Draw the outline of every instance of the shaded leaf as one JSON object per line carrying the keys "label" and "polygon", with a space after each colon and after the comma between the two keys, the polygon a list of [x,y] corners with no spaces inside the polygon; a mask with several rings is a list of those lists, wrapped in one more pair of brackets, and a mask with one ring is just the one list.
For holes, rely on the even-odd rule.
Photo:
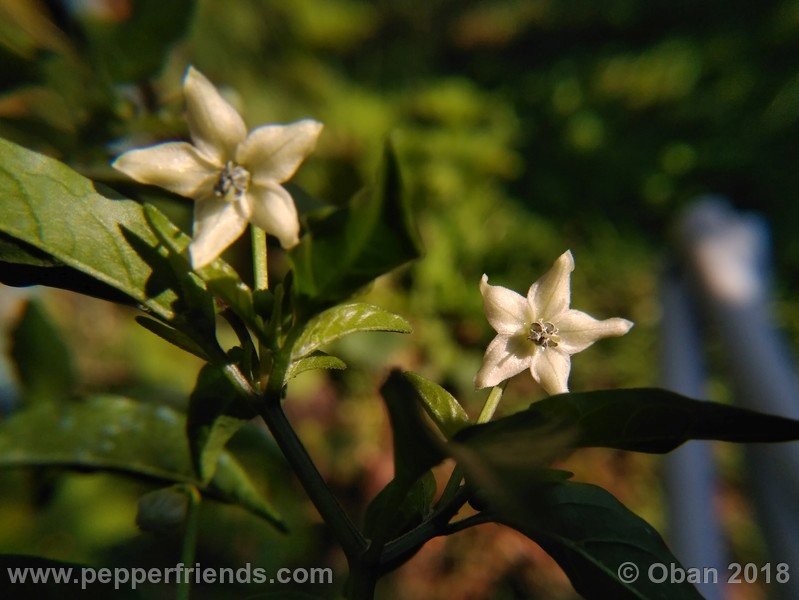
{"label": "shaded leaf", "polygon": [[415,373],[407,372],[402,374],[416,390],[418,399],[425,410],[430,417],[447,437],[451,437],[461,429],[469,425],[469,417],[457,400],[446,390],[437,384]]}
{"label": "shaded leaf", "polygon": [[[654,528],[623,505],[607,491],[597,486],[567,481],[535,488],[532,495],[519,494],[518,499],[528,509],[523,513],[515,512],[499,519],[531,538],[558,562],[579,594],[588,600],[623,599],[651,600],[656,599],[695,600],[703,598],[691,583],[675,583],[668,581],[654,584],[647,575],[649,567],[656,563],[668,565],[679,563]],[[632,583],[618,577],[621,566],[631,563],[638,569],[639,576]]]}
{"label": "shaded leaf", "polygon": [[306,371],[318,369],[339,370],[346,369],[346,363],[337,357],[318,352],[299,359],[290,364],[285,376],[284,382],[287,382],[293,378]]}
{"label": "shaded leaf", "polygon": [[27,303],[23,315],[13,330],[11,355],[16,367],[24,398],[29,402],[48,401],[61,401],[67,399],[72,395],[76,382],[76,377],[71,354],[59,331],[49,317],[44,308],[38,301],[32,300]]}
{"label": "shaded leaf", "polygon": [[417,401],[415,389],[399,370],[393,370],[380,390],[387,407],[392,428],[395,471],[395,478],[409,487],[416,479],[445,458],[443,439],[424,415]]}
{"label": "shaded leaf", "polygon": [[799,421],[706,401],[693,400],[667,390],[642,388],[574,393],[552,396],[535,403],[526,410],[492,422],[464,429],[455,436],[456,441],[479,445],[481,439],[493,440],[500,436],[523,438],[541,434],[543,430],[573,432],[572,447],[604,447],[653,453],[665,453],[692,439],[716,440],[748,443],[799,440]]}
{"label": "shaded leaf", "polygon": [[364,331],[382,331],[402,333],[411,333],[410,324],[402,317],[373,305],[365,303],[349,303],[336,306],[322,312],[311,319],[305,326],[292,347],[292,359],[295,360],[308,355],[320,347],[340,338],[353,333]]}
{"label": "shaded leaf", "polygon": [[237,503],[282,530],[285,526],[268,501],[260,495],[243,469],[231,455],[222,453],[214,479],[206,486],[195,477],[185,433],[185,416],[165,406],[154,406],[115,396],[95,396],[82,401],[58,404],[41,402],[14,413],[0,423],[0,468],[46,466],[117,471],[135,476],[162,481],[191,483],[199,487],[203,493],[227,502]]}
{"label": "shaded leaf", "polygon": [[369,539],[381,534],[386,520],[388,525],[386,532],[387,538],[393,538],[408,531],[420,523],[429,515],[436,492],[436,481],[432,471],[427,471],[408,488],[401,480],[394,479],[369,503],[364,520],[364,535]]}
{"label": "shaded leaf", "polygon": [[[168,267],[156,251],[157,242],[145,220],[141,206],[131,200],[100,195],[92,182],[58,161],[27,150],[5,140],[0,140],[0,206],[4,217],[0,222],[0,232],[32,246],[65,265],[118,290],[167,320],[173,316],[172,304],[177,299]],[[27,278],[27,284],[55,282],[33,280],[36,270],[32,268],[17,275],[18,280]]]}
{"label": "shaded leaf", "polygon": [[346,208],[327,213],[315,220],[308,219],[307,230],[299,245],[289,253],[294,268],[296,292],[317,304],[328,305],[349,297],[356,291],[379,276],[419,256],[420,252],[416,232],[411,220],[407,199],[403,193],[397,160],[390,143],[386,148],[385,157],[377,184],[373,189],[357,195]]}
{"label": "shaded leaf", "polygon": [[187,335],[182,332],[156,320],[141,316],[137,316],[135,320],[146,329],[170,343],[204,360],[210,360],[205,351],[193,340]]}
{"label": "shaded leaf", "polygon": [[10,286],[21,287],[36,285],[42,285],[64,289],[117,303],[135,305],[134,299],[118,290],[80,271],[67,266],[34,247],[0,232],[0,282]]}
{"label": "shaded leaf", "polygon": [[207,482],[213,478],[220,457],[228,441],[242,426],[255,416],[226,375],[224,366],[208,364],[201,369],[194,389],[190,396],[186,427],[194,465],[202,481]]}

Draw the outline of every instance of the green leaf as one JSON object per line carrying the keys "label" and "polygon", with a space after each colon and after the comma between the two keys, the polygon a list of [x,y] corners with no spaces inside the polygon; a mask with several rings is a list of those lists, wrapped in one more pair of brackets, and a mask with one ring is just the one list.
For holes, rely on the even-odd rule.
{"label": "green leaf", "polygon": [[399,370],[393,370],[380,390],[387,407],[392,428],[395,469],[395,478],[408,485],[412,484],[419,477],[446,457],[444,450],[444,442],[439,433],[426,418],[417,402],[415,389]]}
{"label": "green leaf", "polygon": [[665,453],[692,439],[714,440],[749,443],[799,440],[799,421],[706,401],[693,400],[672,392],[655,388],[600,391],[564,394],[550,397],[535,403],[526,410],[486,424],[465,428],[454,437],[456,441],[477,444],[482,439],[494,440],[500,435],[521,439],[535,435],[540,436],[543,431],[572,433],[571,447],[605,447],[651,453]]}
{"label": "green leaf", "polygon": [[29,402],[48,401],[62,401],[71,397],[77,381],[70,352],[59,331],[50,319],[44,308],[38,301],[32,300],[27,303],[24,313],[12,332],[12,344],[11,355],[16,366],[24,398]]}
{"label": "green leaf", "polygon": [[445,389],[433,382],[415,373],[406,372],[402,374],[415,389],[419,401],[427,413],[445,435],[450,438],[461,429],[469,425],[469,417],[457,400]]}
{"label": "green leaf", "polygon": [[255,416],[228,378],[224,366],[208,364],[201,369],[197,382],[189,400],[189,407],[186,426],[194,465],[203,482],[209,482],[213,477],[220,457],[224,451],[225,446],[232,436],[246,423]]}
{"label": "green leaf", "polygon": [[[524,533],[537,543],[558,562],[579,594],[588,600],[624,599],[651,600],[657,599],[694,600],[703,598],[691,583],[652,582],[646,574],[652,564],[679,564],[655,529],[645,521],[630,511],[608,492],[597,486],[566,481],[551,485],[537,486],[526,494],[519,493],[517,500],[527,508],[523,513],[513,511],[498,520]],[[638,569],[639,576],[632,582],[623,581],[619,576],[620,569],[631,563]]]}
{"label": "green leaf", "polygon": [[[0,208],[4,217],[0,222],[0,232],[35,248],[62,264],[118,290],[167,320],[174,315],[172,304],[177,298],[168,265],[156,250],[157,241],[146,222],[141,206],[131,200],[103,195],[96,191],[92,182],[58,161],[30,151],[0,138]],[[54,284],[53,279],[38,281],[32,279],[38,269],[48,268],[32,266],[15,276],[30,283]]]}
{"label": "green leaf", "polygon": [[231,455],[224,453],[220,456],[216,474],[210,484],[204,484],[195,477],[185,432],[185,417],[171,408],[146,404],[115,396],[96,396],[80,401],[59,404],[41,402],[25,408],[0,421],[0,468],[43,466],[59,466],[71,468],[117,471],[134,476],[161,481],[190,483],[196,485],[203,493],[227,502],[237,503],[283,530],[285,526],[269,502],[258,493],[246,473]]}
{"label": "green leaf", "polygon": [[290,364],[283,382],[287,382],[293,378],[306,371],[318,369],[341,370],[346,369],[346,364],[339,358],[320,352],[298,359]]}
{"label": "green leaf", "polygon": [[170,343],[206,361],[211,360],[206,352],[190,337],[182,332],[156,320],[141,316],[137,316],[135,320],[146,329]]}
{"label": "green leaf", "polygon": [[135,305],[136,303],[131,297],[108,285],[80,271],[67,266],[34,247],[0,232],[0,282],[17,287],[25,287],[35,285],[42,285],[69,290],[117,303]]}
{"label": "green leaf", "polygon": [[[254,308],[252,291],[241,279],[236,271],[221,258],[217,258],[208,265],[195,271],[210,291],[222,300],[250,326],[258,332],[263,331],[263,325]],[[184,273],[192,273],[188,251],[191,238],[183,232],[155,207],[149,204],[144,207],[145,216],[159,239],[171,252],[175,257],[180,259],[180,270]]]}
{"label": "green leaf", "polygon": [[411,221],[407,198],[403,194],[398,164],[392,146],[388,144],[379,179],[374,189],[355,196],[348,207],[331,213],[327,212],[317,220],[308,220],[306,232],[299,245],[289,253],[294,268],[296,292],[316,304],[329,305],[349,297],[356,291],[379,276],[419,256],[419,246],[415,229]]}
{"label": "green leaf", "polygon": [[292,360],[296,360],[310,354],[317,349],[335,340],[350,334],[363,331],[381,331],[403,333],[411,333],[411,326],[404,318],[373,305],[365,303],[349,303],[336,306],[322,312],[314,317],[308,322],[292,347]]}
{"label": "green leaf", "polygon": [[429,515],[436,491],[436,481],[432,471],[428,471],[415,481],[409,490],[400,480],[394,479],[374,498],[367,508],[364,520],[364,535],[368,538],[373,538],[382,533],[382,529],[386,524],[382,521],[389,519],[386,535],[391,538],[401,535],[419,524]]}

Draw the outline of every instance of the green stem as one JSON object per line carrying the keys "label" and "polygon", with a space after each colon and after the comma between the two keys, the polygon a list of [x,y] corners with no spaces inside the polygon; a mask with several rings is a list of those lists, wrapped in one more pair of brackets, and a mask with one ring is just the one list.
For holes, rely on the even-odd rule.
{"label": "green stem", "polygon": [[286,417],[279,400],[266,402],[262,415],[276,441],[315,507],[325,522],[332,530],[343,549],[351,566],[357,563],[358,559],[364,552],[368,545],[361,533],[355,526],[336,499],[319,472]]}
{"label": "green stem", "polygon": [[493,387],[477,420],[478,425],[479,424],[485,423],[491,420],[497,408],[503,394],[507,381],[504,381],[497,386]]}
{"label": "green stem", "polygon": [[[188,496],[188,503],[185,528],[180,561],[185,567],[189,568],[193,566],[195,561],[198,531],[199,529],[199,516],[202,497],[196,487],[192,485],[181,486],[183,492]],[[177,586],[177,600],[189,600],[191,584],[191,579],[186,573],[186,577],[179,580]]]}
{"label": "green stem", "polygon": [[268,289],[267,251],[266,235],[265,231],[253,225],[250,226],[252,245],[254,287],[255,291]]}

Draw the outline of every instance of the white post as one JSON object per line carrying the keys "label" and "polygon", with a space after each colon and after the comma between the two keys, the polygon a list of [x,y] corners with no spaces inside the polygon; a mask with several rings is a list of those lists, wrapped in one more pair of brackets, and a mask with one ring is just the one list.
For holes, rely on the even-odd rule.
{"label": "white post", "polygon": [[[729,380],[737,403],[746,408],[799,419],[799,379],[793,357],[773,323],[770,313],[768,258],[769,233],[765,222],[756,216],[736,213],[728,204],[716,198],[709,198],[699,203],[683,216],[678,230],[689,268],[695,279],[696,288],[704,303],[704,315],[722,344]],[[769,444],[747,446],[752,488],[772,563],[772,583],[768,588],[776,598],[799,599],[799,444]],[[773,582],[777,563],[786,563],[791,570],[789,582],[780,584]]]}
{"label": "white post", "polygon": [[[714,462],[711,443],[692,440],[665,456],[663,463],[664,490],[666,495],[668,531],[666,537],[674,554],[686,568],[715,568],[721,577],[726,571],[727,563],[723,538],[715,510],[716,483]],[[701,332],[696,312],[683,277],[672,267],[662,276],[660,295],[662,311],[660,332],[661,348],[661,376],[664,387],[693,398],[704,398],[706,394],[706,382]],[[722,586],[711,581],[697,585],[698,590],[708,600],[722,600]]]}

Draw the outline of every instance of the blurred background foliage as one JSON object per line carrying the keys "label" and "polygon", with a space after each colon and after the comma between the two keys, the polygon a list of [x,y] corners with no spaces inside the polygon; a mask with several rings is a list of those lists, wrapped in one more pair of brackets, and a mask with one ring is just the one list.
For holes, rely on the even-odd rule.
{"label": "blurred background foliage", "polygon": [[[799,291],[799,239],[793,235],[799,218],[797,144],[799,122],[799,2],[588,0],[236,0],[6,0],[0,4],[0,136],[61,159],[84,174],[136,197],[156,202],[183,227],[189,227],[190,203],[139,189],[110,169],[109,160],[127,148],[187,136],[179,84],[188,63],[200,68],[240,108],[249,126],[313,117],[326,124],[319,146],[294,180],[310,194],[340,205],[372,178],[385,137],[396,141],[426,254],[423,260],[375,283],[367,299],[412,318],[415,330],[409,338],[367,333],[342,341],[336,351],[351,367],[341,374],[303,374],[290,391],[288,409],[321,469],[354,513],[391,478],[389,427],[376,391],[390,365],[413,369],[446,385],[474,415],[485,394],[473,391],[472,380],[492,332],[483,317],[477,283],[481,275],[522,292],[568,247],[576,254],[572,305],[600,317],[625,316],[637,324],[625,339],[604,341],[574,361],[572,390],[657,384],[657,279],[671,223],[683,205],[705,191],[727,195],[737,207],[757,209],[772,218],[779,298],[793,298]],[[172,565],[177,561],[178,538],[163,540],[135,531],[135,498],[151,487],[110,475],[4,472],[0,476],[0,552],[23,552],[97,564]],[[80,390],[122,392],[145,401],[184,406],[200,364],[134,324],[128,309],[62,292],[1,289],[3,326],[11,332],[24,296],[38,296],[72,349]],[[512,532],[487,526],[434,541],[379,589],[385,598],[570,598],[574,592],[544,553]],[[205,511],[199,561],[237,567],[249,560],[267,567],[333,565],[341,573],[343,561],[263,432],[255,424],[233,439],[233,446],[286,514],[294,533],[285,539],[239,511],[211,504]],[[565,462],[581,479],[603,484],[654,525],[662,527],[657,460],[618,452],[585,451]],[[719,504],[736,559],[763,560],[763,547],[749,513],[739,455],[730,448],[718,449],[726,483]],[[515,411],[542,394],[528,377],[511,383],[501,411]],[[777,314],[795,342],[799,333],[799,304],[784,302]],[[246,240],[228,256],[247,278]],[[270,267],[278,278],[287,265],[276,247]],[[196,597],[227,597],[229,591],[200,586]],[[744,585],[736,593],[756,599],[763,590]],[[153,597],[169,596],[163,585],[146,590]],[[711,392],[723,400],[724,385],[715,381]]]}

